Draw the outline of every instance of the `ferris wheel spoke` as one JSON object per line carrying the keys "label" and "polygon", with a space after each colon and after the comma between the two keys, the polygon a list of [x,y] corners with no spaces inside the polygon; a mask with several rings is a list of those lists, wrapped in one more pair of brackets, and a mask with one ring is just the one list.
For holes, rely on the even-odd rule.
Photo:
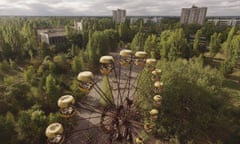
{"label": "ferris wheel spoke", "polygon": [[141,129],[143,127],[143,123],[135,121],[129,121],[133,124],[131,126],[136,129]]}
{"label": "ferris wheel spoke", "polygon": [[[130,64],[128,74],[126,75],[127,77],[126,83],[124,85],[124,89],[122,93],[122,95],[125,97],[123,98],[129,97],[130,86],[131,80],[130,81],[131,77],[132,70],[133,64],[133,57],[131,54],[130,59]],[[127,96],[125,96],[125,93],[127,89]]]}
{"label": "ferris wheel spoke", "polygon": [[132,132],[133,137],[136,138],[140,137],[139,132],[138,131],[133,129]]}
{"label": "ferris wheel spoke", "polygon": [[88,103],[78,103],[80,107],[77,109],[80,109],[81,112],[81,109],[91,112],[100,114],[104,113],[102,111],[96,108],[97,106],[92,105]]}
{"label": "ferris wheel spoke", "polygon": [[149,93],[146,93],[144,89],[137,87],[135,88],[137,93],[138,90],[140,94],[141,93],[143,95],[147,96],[148,97],[153,96]]}
{"label": "ferris wheel spoke", "polygon": [[78,120],[82,120],[95,119],[102,117],[100,116],[93,116],[95,117],[90,116],[89,117],[79,118],[78,119]]}
{"label": "ferris wheel spoke", "polygon": [[113,90],[112,89],[112,85],[110,84],[109,77],[110,76],[106,75],[108,83],[108,86],[110,90],[111,94],[111,101],[112,99],[114,104],[115,104]]}
{"label": "ferris wheel spoke", "polygon": [[[98,144],[100,140],[101,141],[104,142],[106,141],[103,136],[103,134],[100,130],[100,126],[91,126],[91,127],[80,129],[72,131],[71,132],[70,134],[69,132],[67,137],[66,135],[66,139],[69,140],[65,143],[68,144],[70,142],[70,144],[73,143],[70,140],[74,138],[75,137],[77,137],[78,141],[79,144],[87,144],[85,143]],[[100,135],[97,137],[93,136],[95,135]]]}
{"label": "ferris wheel spoke", "polygon": [[138,73],[135,79],[132,84],[133,88],[134,87],[136,86],[136,82],[140,81],[138,80],[141,79],[143,71],[142,71]]}
{"label": "ferris wheel spoke", "polygon": [[121,80],[121,66],[119,63],[118,73],[117,73],[115,64],[112,66],[114,66],[113,71],[114,69],[114,76],[117,83],[118,94],[117,95],[117,99],[120,99],[120,103],[118,100],[117,102],[117,106],[122,105],[123,104],[121,92],[120,88]]}
{"label": "ferris wheel spoke", "polygon": [[[128,82],[128,87],[127,98],[129,98],[130,91],[131,87],[130,89],[131,82],[131,78],[132,72],[133,64],[131,64],[129,69]],[[133,63],[133,57],[131,54],[131,59],[130,63]]]}
{"label": "ferris wheel spoke", "polygon": [[107,95],[106,96],[106,92],[105,94],[102,89],[101,89],[97,83],[95,83],[95,87],[94,88],[96,91],[101,97],[102,98],[107,102],[109,102],[109,104],[110,104],[114,107],[116,107],[116,105],[115,105],[113,100],[109,99]]}
{"label": "ferris wheel spoke", "polygon": [[98,125],[95,125],[97,126],[93,126],[89,127],[76,130],[74,130],[71,132],[73,135],[77,134],[77,132],[87,131],[88,130],[96,128],[100,128],[102,126]]}

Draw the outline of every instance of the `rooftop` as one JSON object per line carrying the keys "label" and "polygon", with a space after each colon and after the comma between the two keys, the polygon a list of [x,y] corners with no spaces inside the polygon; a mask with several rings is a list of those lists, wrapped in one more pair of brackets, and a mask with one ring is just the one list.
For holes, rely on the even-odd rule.
{"label": "rooftop", "polygon": [[42,34],[48,34],[49,37],[51,37],[64,36],[65,34],[65,29],[63,28],[50,28],[48,29],[39,29],[38,28],[37,33],[41,35]]}

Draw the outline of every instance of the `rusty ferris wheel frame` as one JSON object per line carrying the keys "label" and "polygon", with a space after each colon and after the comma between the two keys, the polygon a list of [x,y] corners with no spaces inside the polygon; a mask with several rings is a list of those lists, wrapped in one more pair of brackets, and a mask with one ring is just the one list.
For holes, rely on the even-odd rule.
{"label": "rusty ferris wheel frame", "polygon": [[[161,106],[162,100],[161,91],[162,93],[163,84],[160,80],[161,76],[161,70],[155,68],[158,60],[151,58],[147,58],[147,53],[143,51],[138,51],[134,54],[131,50],[121,50],[118,57],[119,57],[114,63],[114,58],[111,56],[102,56],[99,61],[100,65],[100,71],[106,78],[110,94],[105,92],[99,85],[94,77],[93,73],[89,71],[80,72],[77,77],[79,84],[79,89],[87,95],[93,88],[103,101],[107,103],[107,107],[99,109],[94,105],[84,102],[80,102],[79,108],[91,112],[101,114],[96,118],[99,118],[99,124],[90,128],[100,128],[107,136],[103,143],[110,144],[116,143],[137,144],[144,144],[144,140],[139,133],[143,131],[147,133],[151,132],[154,128],[154,123],[158,117],[159,111],[156,109]],[[151,79],[153,83],[154,94],[152,100],[154,109],[148,111],[149,119],[148,123],[143,121],[140,109],[140,104],[138,100],[138,90],[137,83],[143,73],[139,71],[132,81],[133,74],[133,70],[136,66],[139,69],[144,70],[151,73]],[[61,144],[67,141],[68,138],[61,123],[56,122],[51,124],[47,127],[45,132],[48,144]],[[73,117],[79,110],[74,106],[75,102],[74,96],[68,95],[64,95],[59,98],[58,103],[60,115],[64,117]],[[80,129],[74,132],[83,132],[88,129]],[[122,69],[128,72],[124,76],[123,74]],[[125,78],[125,80],[121,79]]]}

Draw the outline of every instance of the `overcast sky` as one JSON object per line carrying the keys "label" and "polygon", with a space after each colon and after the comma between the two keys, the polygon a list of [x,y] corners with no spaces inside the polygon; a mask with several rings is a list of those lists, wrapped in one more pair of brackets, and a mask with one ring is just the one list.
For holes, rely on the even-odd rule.
{"label": "overcast sky", "polygon": [[208,7],[207,16],[226,16],[230,15],[233,16],[240,15],[240,0],[0,0],[0,15],[28,15],[33,16],[38,15],[42,16],[55,15],[61,15],[66,16],[70,15],[83,16],[108,16],[112,15],[112,10],[118,8],[127,10],[127,16],[151,15],[155,15],[159,16],[163,15],[168,16],[180,16],[181,8],[186,7],[190,7],[194,4],[200,7],[204,6]]}

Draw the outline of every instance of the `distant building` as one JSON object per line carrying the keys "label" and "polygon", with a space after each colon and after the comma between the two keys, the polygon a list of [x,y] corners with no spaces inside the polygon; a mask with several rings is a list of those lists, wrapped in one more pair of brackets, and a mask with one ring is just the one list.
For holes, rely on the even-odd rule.
{"label": "distant building", "polygon": [[53,28],[49,29],[41,29],[37,30],[38,38],[42,41],[40,42],[44,42],[48,44],[57,44],[66,42],[65,29],[63,28]]}
{"label": "distant building", "polygon": [[126,10],[120,9],[116,9],[118,10],[114,10],[112,11],[113,21],[115,21],[117,23],[125,22],[126,18]]}
{"label": "distant building", "polygon": [[240,26],[240,19],[238,18],[211,18],[213,19],[208,19],[208,23],[212,23],[216,25],[220,25],[235,26]]}
{"label": "distant building", "polygon": [[74,21],[74,29],[78,30],[79,31],[83,31],[83,20],[82,20],[79,22]]}
{"label": "distant building", "polygon": [[140,20],[144,20],[143,21],[144,24],[148,22],[157,23],[161,23],[162,19],[162,17],[160,16],[134,16],[130,17],[130,23],[133,24]]}
{"label": "distant building", "polygon": [[130,23],[133,24],[137,22],[137,21],[141,19],[141,17],[130,17]]}
{"label": "distant building", "polygon": [[162,18],[160,17],[143,17],[143,20],[144,24],[148,22],[159,23],[161,23]]}
{"label": "distant building", "polygon": [[202,25],[204,24],[207,12],[207,7],[202,7],[200,8],[193,5],[192,8],[182,8],[181,16],[180,21],[180,23],[185,24],[198,24]]}

